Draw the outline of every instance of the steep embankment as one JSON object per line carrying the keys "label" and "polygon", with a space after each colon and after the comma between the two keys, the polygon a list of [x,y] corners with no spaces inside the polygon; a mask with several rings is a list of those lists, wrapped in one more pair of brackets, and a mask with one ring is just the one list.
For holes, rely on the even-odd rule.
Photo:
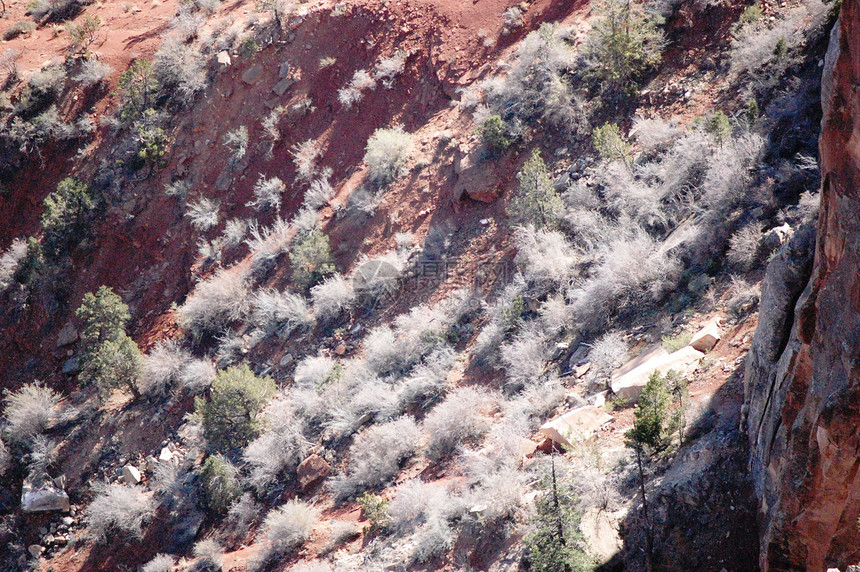
{"label": "steep embankment", "polygon": [[845,0],[839,25],[833,32],[824,68],[822,99],[824,114],[820,144],[822,189],[817,241],[812,265],[812,237],[802,232],[769,268],[763,287],[761,318],[747,366],[747,424],[752,449],[751,464],[761,505],[761,564],[763,570],[817,570],[856,563],[860,557],[860,535],[857,524],[860,502],[857,418],[860,407],[860,347],[856,342],[860,328],[860,282],[857,271],[860,261],[858,204],[860,200],[860,152],[856,140],[860,107],[855,91],[860,70],[860,9],[856,0]]}

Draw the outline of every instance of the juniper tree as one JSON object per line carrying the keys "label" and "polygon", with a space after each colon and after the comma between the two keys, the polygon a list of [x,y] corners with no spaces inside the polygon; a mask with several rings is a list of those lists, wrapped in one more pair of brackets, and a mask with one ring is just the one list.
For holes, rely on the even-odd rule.
{"label": "juniper tree", "polygon": [[562,199],[554,189],[548,174],[546,165],[536,149],[517,175],[519,186],[517,193],[509,205],[507,211],[509,216],[520,225],[531,224],[537,228],[550,227],[556,226],[560,214],[564,207]]}

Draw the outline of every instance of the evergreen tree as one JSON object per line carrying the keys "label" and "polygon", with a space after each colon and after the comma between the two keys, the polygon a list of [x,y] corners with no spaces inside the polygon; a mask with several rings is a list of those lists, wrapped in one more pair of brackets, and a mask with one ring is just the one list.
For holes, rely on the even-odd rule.
{"label": "evergreen tree", "polygon": [[538,228],[547,227],[551,228],[556,226],[564,206],[561,198],[556,192],[548,175],[546,165],[536,149],[517,175],[519,182],[518,192],[508,206],[507,213],[518,225],[531,224]]}

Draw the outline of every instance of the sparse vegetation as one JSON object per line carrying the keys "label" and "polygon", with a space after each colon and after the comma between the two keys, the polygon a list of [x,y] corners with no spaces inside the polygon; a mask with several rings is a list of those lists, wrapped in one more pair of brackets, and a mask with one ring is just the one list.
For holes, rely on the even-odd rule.
{"label": "sparse vegetation", "polygon": [[507,126],[499,115],[494,115],[487,118],[476,127],[476,132],[492,152],[499,153],[507,150],[511,143],[507,133],[508,131]]}
{"label": "sparse vegetation", "polygon": [[207,508],[214,513],[221,513],[226,512],[232,504],[241,494],[238,471],[226,458],[217,454],[208,456],[200,469],[200,476],[205,503]]}
{"label": "sparse vegetation", "polygon": [[25,385],[18,390],[10,393],[4,399],[4,406],[3,413],[6,424],[3,433],[6,440],[10,443],[28,444],[31,440],[40,435],[49,427],[58,414],[57,407],[62,397],[51,389],[36,383],[31,383]]}
{"label": "sparse vegetation", "polygon": [[320,515],[319,509],[300,501],[292,500],[267,515],[263,525],[263,534],[269,545],[269,557],[279,557],[287,555],[298,548],[309,539]]}
{"label": "sparse vegetation", "polygon": [[556,192],[548,175],[546,166],[537,149],[526,162],[518,174],[519,187],[508,208],[508,214],[517,224],[531,224],[538,228],[548,227],[552,228],[557,225],[558,220],[563,208],[563,203],[560,196]]}
{"label": "sparse vegetation", "polygon": [[336,271],[329,246],[329,237],[318,230],[309,234],[299,242],[295,244],[290,252],[290,259],[292,271],[292,280],[299,288],[306,290],[313,286],[327,276],[332,274]]}
{"label": "sparse vegetation", "polygon": [[592,143],[602,158],[606,161],[613,161],[618,160],[627,163],[631,160],[630,154],[631,150],[629,144],[621,135],[617,124],[607,123],[600,127],[596,127],[592,133]]}
{"label": "sparse vegetation", "polygon": [[46,254],[55,260],[68,249],[80,243],[87,235],[97,205],[97,201],[86,184],[72,178],[65,178],[57,185],[57,189],[45,199],[41,222],[44,232],[42,244]]}
{"label": "sparse vegetation", "polygon": [[111,534],[124,534],[137,538],[142,536],[144,525],[154,517],[155,507],[151,494],[146,492],[142,487],[135,487],[117,484],[112,485],[105,484],[94,486],[96,495],[86,511],[86,519],[90,532],[100,544],[106,541]]}

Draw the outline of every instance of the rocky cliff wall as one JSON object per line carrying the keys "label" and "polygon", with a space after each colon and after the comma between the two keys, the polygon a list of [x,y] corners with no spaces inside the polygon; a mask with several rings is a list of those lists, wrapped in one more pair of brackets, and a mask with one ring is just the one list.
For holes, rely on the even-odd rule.
{"label": "rocky cliff wall", "polygon": [[824,570],[830,566],[843,567],[860,561],[860,534],[857,521],[860,514],[860,274],[860,34],[860,0],[845,0],[825,61],[822,94],[823,117],[820,144],[822,185],[821,204],[817,226],[817,242],[812,230],[800,232],[769,266],[762,289],[760,323],[746,364],[746,423],[751,445],[750,464],[760,502],[761,570]]}

